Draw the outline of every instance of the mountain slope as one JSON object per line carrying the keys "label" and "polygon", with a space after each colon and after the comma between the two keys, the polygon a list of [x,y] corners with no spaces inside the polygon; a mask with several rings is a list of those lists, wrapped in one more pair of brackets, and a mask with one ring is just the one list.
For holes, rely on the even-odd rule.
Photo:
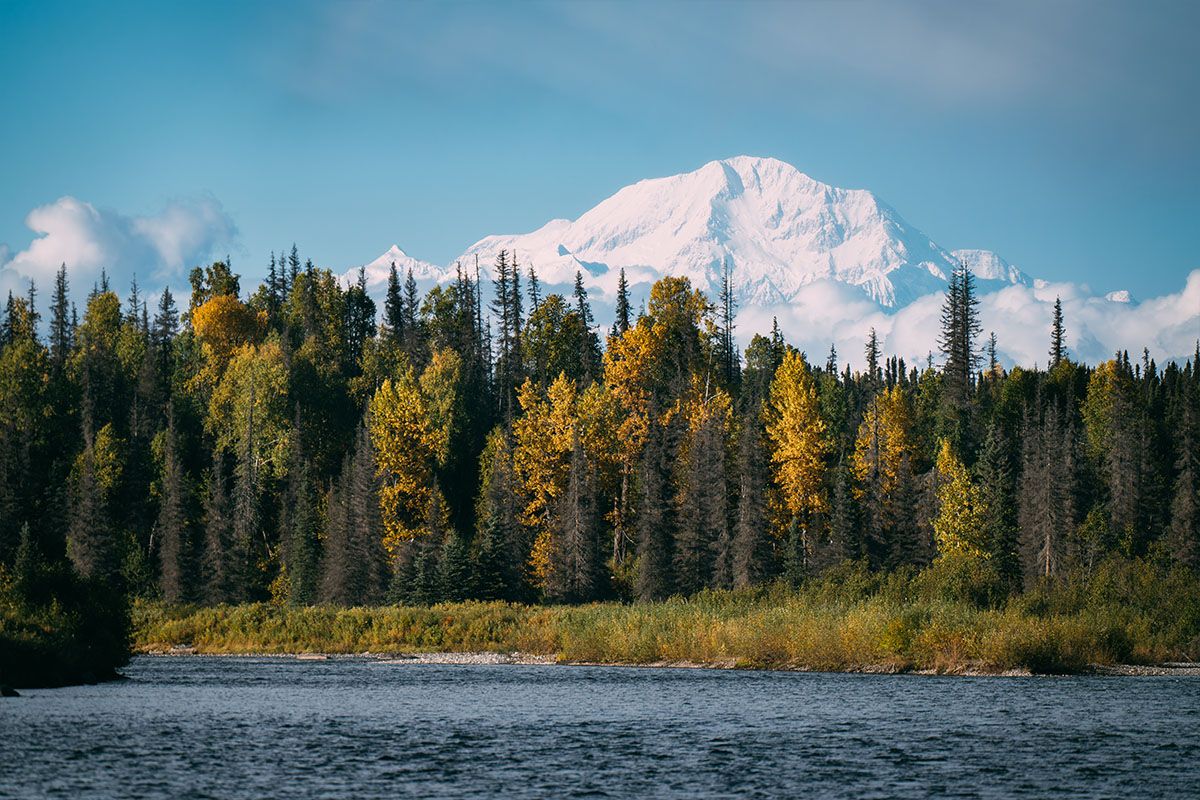
{"label": "mountain slope", "polygon": [[[573,221],[557,219],[528,234],[488,236],[471,246],[459,259],[472,264],[476,256],[488,268],[501,248],[515,253],[522,264],[534,264],[541,279],[549,285],[569,285],[578,269],[591,289],[610,301],[615,293],[618,270],[624,266],[631,284],[649,283],[666,274],[686,276],[713,296],[718,292],[723,261],[733,267],[733,284],[740,304],[768,305],[791,300],[802,287],[825,279],[857,287],[883,306],[896,307],[944,287],[955,258],[868,191],[840,189],[817,181],[777,159],[742,156],[709,163],[694,172],[644,181],[625,187]],[[979,263],[990,269],[996,264],[983,258]]]}

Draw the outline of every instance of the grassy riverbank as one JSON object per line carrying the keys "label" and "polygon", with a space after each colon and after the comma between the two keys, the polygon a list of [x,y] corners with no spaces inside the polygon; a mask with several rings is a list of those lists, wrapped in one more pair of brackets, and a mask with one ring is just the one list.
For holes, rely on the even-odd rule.
{"label": "grassy riverbank", "polygon": [[1200,659],[1200,584],[1191,574],[1159,572],[1143,562],[1112,561],[1088,577],[1048,585],[998,604],[977,597],[958,577],[932,570],[879,577],[848,566],[796,590],[778,585],[757,591],[704,593],[693,598],[643,604],[600,603],[582,606],[523,606],[500,603],[467,602],[426,607],[298,608],[262,604],[201,608],[139,603],[134,608],[135,646],[145,652],[187,643],[202,653],[375,653],[495,651],[550,655],[564,661],[643,664],[665,662],[708,663],[746,667],[833,670],[887,670],[1076,672],[1095,664],[1141,664]]}

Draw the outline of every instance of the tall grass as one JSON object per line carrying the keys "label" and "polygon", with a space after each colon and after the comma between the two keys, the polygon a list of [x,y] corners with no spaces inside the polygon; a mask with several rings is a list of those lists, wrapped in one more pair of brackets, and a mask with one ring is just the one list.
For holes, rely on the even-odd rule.
{"label": "tall grass", "polygon": [[1200,659],[1200,583],[1190,573],[1163,573],[1140,561],[1113,561],[1089,576],[1045,585],[1005,602],[978,602],[979,593],[946,567],[876,577],[851,564],[795,590],[778,584],[753,591],[711,592],[654,603],[602,603],[580,606],[525,606],[494,602],[466,602],[425,607],[293,608],[262,604],[200,608],[139,603],[134,610],[136,644],[141,650],[157,650],[184,643],[206,653],[400,653],[420,651],[513,651],[554,656],[564,661],[637,664],[689,662],[743,667],[830,670],[886,670],[1075,672],[1094,664],[1139,663]]}

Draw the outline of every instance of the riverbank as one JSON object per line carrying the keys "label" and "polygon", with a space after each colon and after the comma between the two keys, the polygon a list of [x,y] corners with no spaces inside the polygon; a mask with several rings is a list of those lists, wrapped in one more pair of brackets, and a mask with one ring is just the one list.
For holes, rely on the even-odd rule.
{"label": "riverbank", "polygon": [[[738,662],[730,659],[712,662],[668,661],[635,663],[629,662],[584,662],[563,660],[556,656],[514,652],[439,652],[396,654],[278,653],[199,653],[189,646],[176,646],[166,650],[148,650],[140,655],[148,657],[185,657],[194,656],[236,658],[260,658],[303,661],[349,660],[404,665],[523,666],[593,666],[668,669],[699,669],[730,670],[739,668]],[[1153,665],[1088,665],[1080,674],[1133,677],[1200,677],[1200,664],[1175,663]],[[1025,677],[1035,675],[1029,669],[1021,668],[998,671],[979,665],[965,664],[961,669],[946,671],[924,670],[897,670],[894,665],[870,665],[856,669],[839,671],[862,674],[898,674]],[[801,666],[780,666],[772,671],[815,672]]]}
{"label": "riverbank", "polygon": [[465,602],[424,607],[386,606],[355,608],[291,607],[262,604],[201,608],[139,603],[134,606],[134,642],[137,652],[164,652],[181,645],[206,654],[314,654],[519,653],[553,662],[644,665],[695,665],[740,668],[865,672],[930,672],[943,674],[1078,673],[1200,661],[1200,589],[1194,576],[1156,573],[1135,564],[1112,564],[1093,574],[1087,582],[1048,585],[993,606],[972,602],[930,580],[927,573],[881,577],[850,570],[815,581],[798,590],[778,585],[754,591],[713,592],[655,603],[598,603],[580,606],[531,606],[494,602]]}

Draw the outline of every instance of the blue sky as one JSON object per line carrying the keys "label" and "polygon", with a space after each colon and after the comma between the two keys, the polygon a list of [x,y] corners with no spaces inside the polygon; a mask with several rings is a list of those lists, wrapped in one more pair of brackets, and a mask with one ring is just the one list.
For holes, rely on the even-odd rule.
{"label": "blue sky", "polygon": [[[0,138],[0,264],[31,245],[27,218],[63,233],[48,262],[98,237],[142,271],[143,283],[176,282],[191,259],[230,252],[239,271],[257,278],[270,251],[295,242],[319,264],[339,269],[371,260],[395,241],[416,257],[444,264],[486,234],[532,230],[551,218],[576,216],[628,182],[695,169],[706,161],[743,153],[774,156],[836,186],[869,188],[943,246],[990,248],[1034,275],[1148,296],[1176,291],[1200,260],[1196,252],[1200,194],[1200,66],[1194,40],[1200,19],[1197,3],[1021,2],[996,3],[372,3],[72,3],[0,1],[0,102],[5,113]],[[153,247],[125,246],[150,230]]]}

